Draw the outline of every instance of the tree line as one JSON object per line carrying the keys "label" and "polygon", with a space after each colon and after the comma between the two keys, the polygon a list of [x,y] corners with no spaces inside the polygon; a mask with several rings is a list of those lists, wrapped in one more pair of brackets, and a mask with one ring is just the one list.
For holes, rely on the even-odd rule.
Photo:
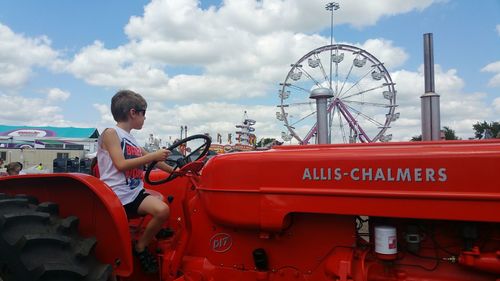
{"label": "tree line", "polygon": [[[478,122],[472,126],[474,133],[473,139],[479,139],[500,138],[500,122],[492,121],[490,122],[485,121],[481,122]],[[444,126],[442,131],[444,132],[444,138],[447,140],[458,140],[462,138],[456,136],[455,130],[454,130],[447,126]],[[262,138],[256,145],[257,147],[261,147],[273,145],[277,144],[279,145],[283,143],[273,138]],[[417,136],[413,136],[410,141],[422,141],[422,134]]]}
{"label": "tree line", "polygon": [[[500,123],[495,121],[490,122],[484,121],[482,122],[478,122],[472,126],[474,133],[474,137],[471,139],[481,139],[500,138]],[[456,136],[455,130],[451,129],[450,127],[444,126],[443,129],[445,140],[457,140],[462,139]],[[413,136],[409,141],[422,141],[422,134],[417,136]]]}

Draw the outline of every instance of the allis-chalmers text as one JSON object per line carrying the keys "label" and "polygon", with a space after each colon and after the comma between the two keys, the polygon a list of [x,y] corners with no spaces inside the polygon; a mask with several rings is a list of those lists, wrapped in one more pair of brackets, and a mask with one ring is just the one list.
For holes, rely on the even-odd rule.
{"label": "allis-chalmers text", "polygon": [[443,182],[447,181],[447,177],[446,168],[353,168],[348,170],[344,170],[340,168],[309,168],[305,167],[302,177],[302,180],[310,180],[323,181],[334,180],[339,181],[346,178],[355,181],[384,181],[389,182],[393,181],[398,182]]}

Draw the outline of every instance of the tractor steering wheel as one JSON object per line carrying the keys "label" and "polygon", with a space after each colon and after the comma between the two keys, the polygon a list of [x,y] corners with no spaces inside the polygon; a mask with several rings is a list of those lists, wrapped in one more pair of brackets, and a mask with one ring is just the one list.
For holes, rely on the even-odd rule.
{"label": "tractor steering wheel", "polygon": [[[179,175],[185,175],[188,171],[195,172],[200,171],[204,164],[203,159],[208,153],[211,142],[211,140],[209,136],[198,134],[183,139],[176,142],[166,149],[171,151],[181,145],[193,140],[198,139],[202,139],[204,143],[185,156],[176,160],[176,164],[173,166],[173,170],[179,167],[179,170],[171,173],[167,178],[156,181],[152,181],[150,177],[151,172],[157,163],[159,161],[153,161],[147,168],[144,179],[145,179],[145,182],[151,185],[157,185],[165,183],[170,181],[174,179]],[[201,150],[203,147],[203,149],[199,156],[195,160],[191,160],[191,156]]]}

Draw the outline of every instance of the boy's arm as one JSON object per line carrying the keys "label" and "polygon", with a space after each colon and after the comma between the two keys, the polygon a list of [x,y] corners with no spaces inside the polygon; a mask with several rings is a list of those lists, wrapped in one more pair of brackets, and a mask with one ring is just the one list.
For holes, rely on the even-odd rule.
{"label": "boy's arm", "polygon": [[112,161],[116,168],[120,171],[126,171],[131,169],[138,168],[144,165],[153,161],[163,161],[169,156],[169,151],[162,149],[150,154],[144,155],[140,157],[129,159],[125,159],[123,155],[119,139],[117,134],[115,130],[111,128],[107,128],[102,134],[103,140],[102,144],[103,148],[107,150],[110,155]]}
{"label": "boy's arm", "polygon": [[[154,166],[166,172],[171,173],[174,171],[173,167],[165,163],[163,159],[162,161],[158,161],[156,165]],[[143,155],[147,155],[152,154],[148,152],[143,148],[141,147],[141,150]],[[170,155],[170,151],[168,151],[169,153]]]}

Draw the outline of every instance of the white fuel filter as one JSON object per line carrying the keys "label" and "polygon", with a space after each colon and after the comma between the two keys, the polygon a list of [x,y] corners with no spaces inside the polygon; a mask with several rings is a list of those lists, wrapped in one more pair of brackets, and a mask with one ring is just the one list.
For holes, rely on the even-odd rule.
{"label": "white fuel filter", "polygon": [[395,227],[384,225],[379,226],[375,226],[375,251],[377,255],[380,259],[389,260],[396,259],[397,255],[397,233]]}

